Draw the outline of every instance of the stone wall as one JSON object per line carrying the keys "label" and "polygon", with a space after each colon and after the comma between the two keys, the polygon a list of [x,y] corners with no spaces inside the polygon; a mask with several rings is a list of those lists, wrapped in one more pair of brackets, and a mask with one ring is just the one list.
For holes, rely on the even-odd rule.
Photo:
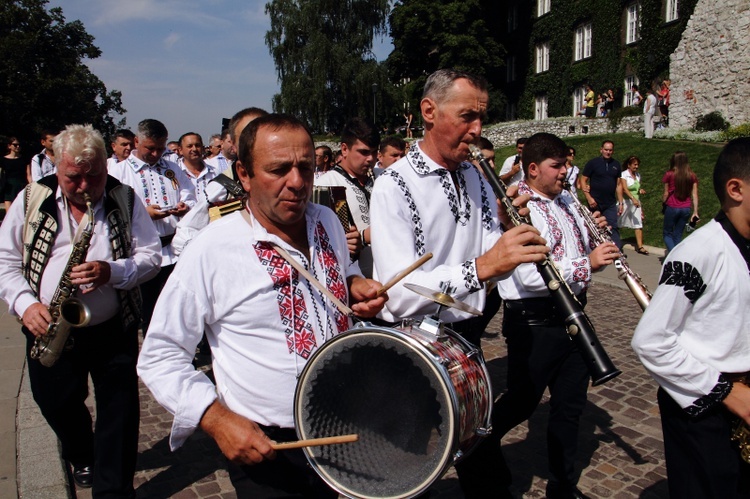
{"label": "stone wall", "polygon": [[699,0],[683,34],[681,40],[670,61],[671,94],[670,117],[670,127],[691,128],[699,116],[718,110],[733,125],[750,122],[750,106],[746,103],[750,97],[750,12],[750,0]]}
{"label": "stone wall", "polygon": [[[514,144],[517,139],[523,137],[528,137],[536,133],[543,132],[552,133],[564,139],[570,136],[576,136],[590,134],[605,134],[643,131],[643,118],[639,116],[623,118],[616,129],[612,128],[608,119],[604,118],[587,119],[570,117],[564,118],[551,118],[539,121],[534,120],[524,121],[504,122],[483,127],[483,135],[489,139],[496,148]],[[315,146],[328,145],[334,151],[340,148],[340,143],[328,142],[316,142]]]}

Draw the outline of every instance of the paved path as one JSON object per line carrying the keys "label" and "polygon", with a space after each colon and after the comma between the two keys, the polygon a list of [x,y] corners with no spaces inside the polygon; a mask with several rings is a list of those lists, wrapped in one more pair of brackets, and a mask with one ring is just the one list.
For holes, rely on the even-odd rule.
{"label": "paved path", "polygon": [[[600,387],[591,388],[581,430],[579,456],[580,488],[592,497],[609,498],[667,498],[667,493],[658,409],[655,403],[655,384],[636,360],[629,346],[630,338],[642,312],[612,268],[596,275],[596,283],[590,292],[587,310],[610,357],[623,374]],[[55,439],[44,423],[22,382],[22,348],[17,324],[4,313],[0,317],[0,357],[3,377],[0,387],[0,497],[15,497],[14,474],[20,497],[70,497],[67,478],[63,472]],[[213,441],[199,431],[177,452],[170,452],[167,444],[172,417],[159,406],[142,385],[141,390],[141,426],[138,466],[135,482],[138,497],[216,498],[236,497],[225,469],[225,462]],[[547,478],[545,429],[548,406],[546,397],[529,422],[514,429],[503,441],[503,448],[514,476],[513,492],[517,497],[542,498]],[[498,394],[505,385],[505,346],[499,333],[501,318],[499,314],[489,326],[490,335],[483,340],[486,361]],[[646,258],[625,247],[630,263],[651,290],[655,289],[660,267],[656,252]],[[432,497],[443,499],[462,498],[452,469],[432,489]],[[12,419],[17,419],[18,469],[12,447]],[[78,490],[78,498],[90,498],[90,490]]]}

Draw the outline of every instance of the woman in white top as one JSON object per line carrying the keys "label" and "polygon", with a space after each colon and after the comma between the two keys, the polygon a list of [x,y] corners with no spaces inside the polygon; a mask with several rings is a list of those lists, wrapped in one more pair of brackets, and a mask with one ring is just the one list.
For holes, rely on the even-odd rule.
{"label": "woman in white top", "polygon": [[638,172],[640,161],[637,156],[629,156],[625,162],[625,170],[622,172],[620,180],[624,197],[625,207],[618,220],[618,224],[620,228],[629,228],[634,229],[636,240],[636,252],[646,255],[650,253],[643,247],[643,225],[642,221],[644,217],[642,210],[640,199],[640,194],[645,194],[645,190],[641,189],[641,176]]}

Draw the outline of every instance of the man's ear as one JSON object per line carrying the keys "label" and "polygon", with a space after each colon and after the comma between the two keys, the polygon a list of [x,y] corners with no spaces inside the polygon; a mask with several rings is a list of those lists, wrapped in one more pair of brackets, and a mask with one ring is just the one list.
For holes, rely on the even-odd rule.
{"label": "man's ear", "polygon": [[341,151],[342,159],[346,159],[348,155],[349,149],[348,145],[346,143],[342,142],[341,145]]}
{"label": "man's ear", "polygon": [[427,124],[431,124],[434,122],[437,111],[437,106],[434,100],[430,98],[424,98],[420,103],[420,107],[423,118],[423,121]]}
{"label": "man's ear", "polygon": [[742,179],[733,178],[728,180],[725,187],[728,199],[731,199],[737,203],[741,203],[744,195],[750,195],[750,192],[748,192],[748,186]]}
{"label": "man's ear", "polygon": [[249,194],[251,190],[250,187],[250,177],[246,169],[240,160],[236,160],[236,172],[242,186],[245,191]]}
{"label": "man's ear", "polygon": [[528,165],[527,170],[527,176],[530,178],[534,178],[538,177],[539,172],[539,168],[538,164],[532,162]]}

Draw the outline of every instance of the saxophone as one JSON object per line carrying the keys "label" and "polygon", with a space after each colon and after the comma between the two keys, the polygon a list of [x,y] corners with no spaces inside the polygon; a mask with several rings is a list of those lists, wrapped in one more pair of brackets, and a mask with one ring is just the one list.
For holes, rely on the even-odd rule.
{"label": "saxophone", "polygon": [[86,192],[84,195],[87,208],[88,221],[79,238],[73,246],[69,259],[63,272],[57,288],[49,305],[49,309],[52,319],[45,334],[36,338],[30,352],[31,357],[38,360],[46,367],[51,367],[56,363],[66,346],[71,328],[87,326],[91,318],[91,313],[88,307],[80,300],[72,296],[78,289],[71,282],[70,275],[73,267],[80,265],[85,261],[93,234],[94,222],[94,215],[90,197]]}
{"label": "saxophone", "polygon": [[[642,309],[645,310],[649,303],[652,295],[649,291],[639,275],[629,266],[625,257],[622,256],[614,260],[614,266],[618,273],[618,278],[624,281],[628,288],[631,292]],[[605,242],[612,242],[610,231],[608,227],[601,228],[596,222],[590,210],[582,205],[576,194],[570,191],[571,185],[566,179],[563,189],[568,190],[574,200],[576,209],[585,223],[591,238],[597,246]]]}

